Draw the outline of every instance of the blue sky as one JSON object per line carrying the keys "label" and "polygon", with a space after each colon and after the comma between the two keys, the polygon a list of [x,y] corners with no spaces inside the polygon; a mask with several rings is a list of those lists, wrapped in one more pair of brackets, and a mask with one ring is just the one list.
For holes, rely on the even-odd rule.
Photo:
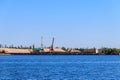
{"label": "blue sky", "polygon": [[3,44],[12,45],[10,44],[19,45],[24,45],[26,46],[34,44],[38,47],[40,44],[40,39],[42,35],[44,39],[44,46],[49,46],[51,43],[52,37],[55,37],[55,46],[62,47],[62,46],[69,47],[78,47],[78,48],[82,47],[86,48],[95,47],[99,48],[102,47],[113,47],[120,48],[120,0],[0,0],[0,43]]}

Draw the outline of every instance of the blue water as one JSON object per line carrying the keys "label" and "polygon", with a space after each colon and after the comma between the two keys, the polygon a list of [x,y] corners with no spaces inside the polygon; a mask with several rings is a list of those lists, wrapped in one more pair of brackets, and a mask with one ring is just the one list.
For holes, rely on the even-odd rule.
{"label": "blue water", "polygon": [[68,56],[62,55],[58,55],[54,56],[50,55],[38,55],[34,56],[30,55],[22,56],[0,56],[0,80],[120,80],[120,56],[90,56],[84,55],[84,56],[66,55]]}

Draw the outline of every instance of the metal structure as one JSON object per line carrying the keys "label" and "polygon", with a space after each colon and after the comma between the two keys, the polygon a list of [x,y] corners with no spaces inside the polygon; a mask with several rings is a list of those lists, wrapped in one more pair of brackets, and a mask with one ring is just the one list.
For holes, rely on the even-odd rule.
{"label": "metal structure", "polygon": [[54,41],[54,36],[52,42],[52,43],[50,47],[50,52],[53,52],[54,51],[53,47]]}
{"label": "metal structure", "polygon": [[43,37],[41,37],[41,42],[40,49],[41,53],[43,50]]}

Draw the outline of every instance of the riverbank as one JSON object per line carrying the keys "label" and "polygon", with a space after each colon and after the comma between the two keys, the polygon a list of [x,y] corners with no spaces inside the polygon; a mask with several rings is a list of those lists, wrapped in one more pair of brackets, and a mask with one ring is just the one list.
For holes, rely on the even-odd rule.
{"label": "riverbank", "polygon": [[97,53],[89,53],[75,52],[66,52],[61,49],[54,49],[54,51],[52,52],[48,51],[50,50],[45,48],[43,51],[38,50],[40,51],[37,51],[37,52],[32,49],[22,49],[8,48],[0,48],[0,55],[120,55],[118,54],[111,53],[111,54]]}

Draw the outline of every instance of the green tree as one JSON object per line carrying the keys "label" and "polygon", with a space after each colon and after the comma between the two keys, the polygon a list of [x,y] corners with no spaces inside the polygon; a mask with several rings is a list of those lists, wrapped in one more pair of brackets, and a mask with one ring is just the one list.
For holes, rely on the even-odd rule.
{"label": "green tree", "polygon": [[2,48],[2,44],[0,44],[0,48]]}
{"label": "green tree", "polygon": [[60,48],[66,51],[68,50],[64,47]]}
{"label": "green tree", "polygon": [[32,46],[33,50],[35,47],[34,43]]}

